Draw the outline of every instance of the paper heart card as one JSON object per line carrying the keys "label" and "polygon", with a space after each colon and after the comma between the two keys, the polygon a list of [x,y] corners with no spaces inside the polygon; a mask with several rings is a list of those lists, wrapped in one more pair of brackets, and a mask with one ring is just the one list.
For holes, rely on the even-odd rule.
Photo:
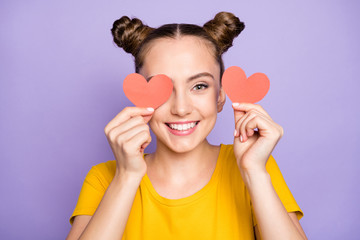
{"label": "paper heart card", "polygon": [[245,72],[241,68],[236,66],[233,66],[226,69],[223,75],[222,80],[222,85],[225,92],[228,96],[232,102],[241,103],[239,102],[255,103],[263,99],[268,92],[270,87],[270,82],[267,76],[263,73],[255,73],[247,78]]}
{"label": "paper heart card", "polygon": [[137,73],[132,73],[127,76],[124,80],[123,85],[123,89],[126,96],[135,106],[140,107],[151,107],[155,109],[157,108],[167,101],[167,99],[171,96],[173,89],[173,85],[171,79],[167,76],[163,74],[156,75],[148,81],[141,75]]}
{"label": "paper heart card", "polygon": [[[148,81],[141,75],[137,73],[132,73],[125,78],[123,84],[123,89],[126,96],[132,103],[138,107],[151,107],[155,109],[165,103],[171,95],[173,90],[173,85],[171,79],[167,76],[163,74],[156,75]],[[226,69],[222,78],[222,85],[225,92],[232,102],[242,102],[255,103],[263,99],[268,92],[270,87],[270,82],[267,76],[263,73],[255,73],[247,78],[245,73],[239,66],[233,66]]]}

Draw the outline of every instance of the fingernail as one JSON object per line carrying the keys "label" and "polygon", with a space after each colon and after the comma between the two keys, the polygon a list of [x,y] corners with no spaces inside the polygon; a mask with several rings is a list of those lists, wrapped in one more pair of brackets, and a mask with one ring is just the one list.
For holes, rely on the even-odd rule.
{"label": "fingernail", "polygon": [[241,134],[240,137],[240,141],[243,142],[243,139]]}
{"label": "fingernail", "polygon": [[237,103],[232,103],[233,108],[234,107],[237,107],[241,104]]}
{"label": "fingernail", "polygon": [[153,112],[154,112],[154,108],[147,108],[148,111]]}
{"label": "fingernail", "polygon": [[235,128],[234,133],[234,138],[237,134],[237,130]]}

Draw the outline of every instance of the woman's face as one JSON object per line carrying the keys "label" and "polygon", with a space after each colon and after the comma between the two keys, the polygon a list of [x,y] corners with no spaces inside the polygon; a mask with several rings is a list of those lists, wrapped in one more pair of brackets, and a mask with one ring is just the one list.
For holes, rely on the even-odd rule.
{"label": "woman's face", "polygon": [[191,36],[186,36],[179,39],[159,39],[154,41],[145,57],[143,66],[139,71],[146,79],[159,74],[164,74],[171,78],[174,87],[171,97],[162,105],[156,109],[149,124],[157,139],[157,143],[158,147],[165,146],[175,152],[186,152],[191,150],[202,144],[215,125],[217,112],[220,112],[225,101],[225,94],[220,87],[220,67],[210,52],[210,50],[200,38]]}

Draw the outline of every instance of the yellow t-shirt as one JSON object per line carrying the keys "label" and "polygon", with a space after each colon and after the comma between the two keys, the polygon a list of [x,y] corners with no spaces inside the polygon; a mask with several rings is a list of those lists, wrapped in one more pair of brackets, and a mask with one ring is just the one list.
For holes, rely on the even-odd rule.
{"label": "yellow t-shirt", "polygon": [[[254,232],[253,227],[256,223],[251,204],[251,199],[240,174],[233,151],[233,145],[222,145],[213,175],[205,187],[191,196],[179,199],[168,199],[161,196],[156,192],[147,175],[144,176],[137,191],[123,236],[122,240],[153,239],[159,240],[166,239],[204,239],[208,240],[217,239],[254,239]],[[113,160],[93,166],[85,178],[76,207],[70,219],[71,225],[75,215],[93,215],[101,200],[115,173],[116,162]],[[266,168],[271,177],[272,183],[280,199],[288,212],[296,212],[298,220],[304,215],[287,186],[279,169],[273,157],[269,157]]]}

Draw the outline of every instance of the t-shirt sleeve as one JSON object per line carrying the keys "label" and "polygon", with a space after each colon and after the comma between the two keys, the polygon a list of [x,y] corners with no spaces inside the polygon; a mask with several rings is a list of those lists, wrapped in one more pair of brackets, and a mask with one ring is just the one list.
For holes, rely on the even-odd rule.
{"label": "t-shirt sleeve", "polygon": [[[287,185],[279,168],[275,160],[272,155],[271,155],[268,160],[266,165],[266,169],[269,174],[271,178],[272,184],[276,192],[284,206],[288,213],[289,212],[295,212],[298,219],[300,220],[303,216],[303,212],[300,208],[296,201]],[[254,212],[253,211],[253,207],[251,206],[254,223],[254,227],[257,224]]]}
{"label": "t-shirt sleeve", "polygon": [[105,192],[111,181],[111,179],[108,167],[105,162],[103,163],[92,167],[86,176],[82,186],[76,206],[69,220],[71,225],[73,225],[74,217],[78,215],[90,215],[92,216],[95,212],[99,204],[105,193]]}

